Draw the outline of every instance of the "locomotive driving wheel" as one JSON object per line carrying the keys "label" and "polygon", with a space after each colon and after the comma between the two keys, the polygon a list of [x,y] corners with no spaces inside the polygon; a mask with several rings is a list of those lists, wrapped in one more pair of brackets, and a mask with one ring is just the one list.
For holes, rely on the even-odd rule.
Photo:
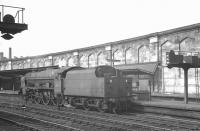
{"label": "locomotive driving wheel", "polygon": [[35,99],[35,103],[40,104],[41,102],[41,100],[39,96],[36,96]]}
{"label": "locomotive driving wheel", "polygon": [[103,113],[106,112],[105,105],[106,107],[106,103],[102,100],[98,100],[97,103],[97,109],[98,111]]}
{"label": "locomotive driving wheel", "polygon": [[43,97],[44,105],[48,105],[50,102],[50,97]]}
{"label": "locomotive driving wheel", "polygon": [[50,92],[49,97],[49,104],[52,105],[56,105],[56,100],[54,96],[54,93],[52,92]]}
{"label": "locomotive driving wheel", "polygon": [[90,110],[89,103],[89,99],[85,99],[84,101],[83,108],[88,111]]}
{"label": "locomotive driving wheel", "polygon": [[42,104],[42,97],[40,92],[36,92],[35,97],[35,103],[40,104]]}
{"label": "locomotive driving wheel", "polygon": [[70,97],[69,100],[69,104],[74,107],[77,108],[78,107],[76,103],[76,99],[72,97]]}
{"label": "locomotive driving wheel", "polygon": [[116,114],[118,114],[120,111],[117,105],[118,104],[113,104],[115,103],[111,104],[111,113]]}
{"label": "locomotive driving wheel", "polygon": [[115,106],[113,107],[112,108],[112,113],[116,114],[120,113],[119,112],[116,106]]}
{"label": "locomotive driving wheel", "polygon": [[50,104],[50,93],[47,91],[43,93],[43,99],[44,105],[46,105]]}
{"label": "locomotive driving wheel", "polygon": [[29,100],[32,102],[30,103],[35,103],[35,96],[34,95],[30,95]]}

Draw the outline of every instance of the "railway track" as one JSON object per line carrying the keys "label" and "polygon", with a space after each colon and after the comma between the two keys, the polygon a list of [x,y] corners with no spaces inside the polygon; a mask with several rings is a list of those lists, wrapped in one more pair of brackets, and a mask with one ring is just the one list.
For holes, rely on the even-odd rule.
{"label": "railway track", "polygon": [[[167,120],[165,115],[165,117],[161,116],[157,117],[155,115],[149,116],[151,115],[139,114],[129,114],[129,116],[125,115],[106,114],[106,113],[91,112],[73,109],[69,109],[61,111],[57,111],[48,109],[49,110],[45,109],[31,107],[27,107],[27,111],[40,116],[45,116],[53,118],[58,119],[69,121],[72,121],[76,123],[79,123],[79,127],[81,124],[93,127],[97,127],[99,128],[95,130],[101,129],[112,130],[156,130],[158,131],[163,130],[167,131],[168,130],[199,130],[198,125],[200,124],[199,123],[192,121],[184,121],[181,119],[179,120],[179,124],[176,123],[177,119],[172,118],[168,119]],[[194,126],[185,126],[189,123]]]}
{"label": "railway track", "polygon": [[35,118],[29,116],[21,115],[17,113],[7,111],[3,110],[5,111],[0,110],[0,119],[2,119],[9,122],[14,124],[19,127],[23,127],[24,129],[24,130],[28,131],[26,130],[43,131],[47,130],[50,131],[82,131],[81,129],[75,128],[68,126],[55,123],[39,119]]}
{"label": "railway track", "polygon": [[188,119],[178,118],[169,116],[165,116],[146,113],[144,114],[139,114],[139,115],[135,113],[131,113],[129,114],[124,118],[128,119],[127,118],[129,119],[133,119],[133,117],[130,117],[130,115],[134,115],[134,118],[135,120],[148,124],[152,125],[157,126],[158,122],[160,125],[161,126],[165,128],[169,128],[173,130],[191,130],[195,131],[193,130],[199,131],[200,129],[200,121]]}
{"label": "railway track", "polygon": [[[79,126],[80,129],[87,130],[105,130],[122,131],[126,131],[141,130],[145,131],[146,130],[148,131],[149,129],[158,131],[159,130],[164,130],[164,129],[151,126],[146,126],[142,124],[136,123],[131,123],[131,125],[127,126],[127,123],[125,123],[122,121],[115,120],[111,119],[107,119],[95,116],[93,116],[85,114],[78,114],[71,112],[67,112],[51,110],[41,109],[42,108],[27,107],[24,113],[22,113],[27,115],[27,112],[30,113],[36,117],[36,116],[45,117],[56,119],[57,119],[59,124],[63,124],[70,121],[71,122],[76,124],[73,125]],[[7,109],[21,110],[22,109],[18,106],[16,105],[15,107],[14,105],[10,106],[3,104],[0,105],[4,105],[0,107],[3,107]],[[91,128],[86,128],[86,127],[90,127]],[[58,121],[61,120],[63,121]]]}
{"label": "railway track", "polygon": [[[125,126],[131,126],[131,123],[134,123],[140,125],[142,122],[142,126],[150,127],[150,126],[155,129],[157,128],[159,130],[194,130],[199,131],[200,129],[200,121],[192,119],[189,119],[187,116],[186,118],[180,117],[174,117],[166,115],[162,115],[149,113],[128,113],[120,115],[103,113],[98,112],[94,112],[90,111],[90,112],[83,110],[75,109],[77,110],[71,109],[75,114],[83,114],[87,113],[89,115],[101,116],[101,120],[103,118],[108,120],[113,119],[113,121],[124,123],[127,125]],[[69,108],[68,110],[70,110]]]}
{"label": "railway track", "polygon": [[[106,119],[117,119],[126,123],[128,127],[130,124],[128,123],[134,123],[132,122],[138,123],[142,123],[142,125],[147,127],[150,126],[157,128],[160,130],[182,130],[180,131],[188,130],[199,131],[200,129],[200,121],[196,120],[183,118],[173,117],[165,115],[152,114],[148,113],[130,113],[119,115],[121,116],[114,114],[105,114],[107,113],[101,114],[103,113],[90,112],[90,114],[100,115]],[[80,113],[81,111],[77,111]],[[84,111],[82,111],[82,112],[86,112]]]}
{"label": "railway track", "polygon": [[200,130],[200,121],[186,118],[174,117],[169,116],[165,115],[161,115],[149,113],[131,113],[119,115],[114,114],[110,114],[95,112],[90,112],[82,110],[73,110],[73,112],[82,113],[84,114],[85,113],[92,115],[101,116],[101,120],[102,118],[102,117],[108,120],[111,119],[115,120],[114,121],[118,120],[118,122],[121,121],[121,123],[126,123],[126,126],[131,126],[131,123],[141,124],[142,122],[142,126],[150,127],[150,126],[156,129],[156,128],[160,130],[198,130],[196,131]]}
{"label": "railway track", "polygon": [[1,118],[0,116],[0,127],[1,131],[3,130],[4,131],[25,131],[30,130],[25,127],[22,127],[22,126],[15,123],[11,121],[4,118]]}
{"label": "railway track", "polygon": [[[59,111],[58,112],[57,107],[49,106],[37,105],[37,107],[36,108],[34,104],[28,104],[27,108],[25,112],[28,112],[33,114],[33,115],[37,114],[39,116],[56,119],[60,121],[62,121],[66,123],[66,121],[73,123],[74,127],[79,127],[79,129],[92,130],[160,130],[182,130],[180,131],[189,130],[200,130],[200,122],[195,120],[179,118],[155,114],[145,113],[144,114],[138,113],[133,113],[118,115],[91,111],[87,111],[78,109],[68,108],[63,108]],[[16,108],[16,110],[21,110],[21,107],[13,104],[9,106],[9,104],[3,104],[5,107],[10,108]]]}

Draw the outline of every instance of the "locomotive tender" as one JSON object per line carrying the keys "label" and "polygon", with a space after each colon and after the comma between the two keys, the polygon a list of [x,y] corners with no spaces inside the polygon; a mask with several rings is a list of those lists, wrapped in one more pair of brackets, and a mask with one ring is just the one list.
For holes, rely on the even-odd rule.
{"label": "locomotive tender", "polygon": [[66,67],[58,69],[48,69],[44,71],[27,73],[26,75],[21,78],[21,84],[23,91],[29,99],[33,102],[43,104],[64,104],[66,103],[76,107],[82,107],[85,109],[97,108],[100,111],[104,111],[109,110],[113,112],[121,111],[128,108],[127,107],[129,104],[131,96],[132,79],[121,75],[123,74],[118,70],[113,67],[109,66],[98,66],[98,67],[87,69],[80,67]]}

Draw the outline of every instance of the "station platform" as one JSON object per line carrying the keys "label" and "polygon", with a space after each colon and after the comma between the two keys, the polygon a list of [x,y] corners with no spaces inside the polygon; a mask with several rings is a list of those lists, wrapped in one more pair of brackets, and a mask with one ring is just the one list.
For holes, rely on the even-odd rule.
{"label": "station platform", "polygon": [[[157,93],[153,93],[151,96],[151,100],[156,101],[161,101],[163,100],[167,102],[169,101],[170,102],[179,102],[176,104],[185,104],[184,101],[184,94],[180,93],[181,94],[176,93],[178,94],[165,94]],[[188,105],[192,104],[193,105],[200,104],[200,95],[192,94],[188,94],[188,100],[189,104]]]}
{"label": "station platform", "polygon": [[151,113],[160,115],[164,115],[176,117],[180,117],[185,118],[194,119],[199,121],[200,119],[200,102],[188,102],[188,104],[185,104],[184,101],[170,100],[164,100],[152,99],[149,101],[135,101],[134,106],[133,104],[132,110],[135,112],[147,113]]}
{"label": "station platform", "polygon": [[199,111],[200,113],[200,102],[190,102],[187,104],[184,103],[184,101],[166,100],[161,100],[153,99],[149,101],[137,101],[136,103],[140,104],[144,106],[150,106],[154,107],[167,108],[175,109],[186,110],[190,110]]}
{"label": "station platform", "polygon": [[2,90],[1,89],[0,94],[7,94],[14,95],[18,94],[19,91],[7,90]]}

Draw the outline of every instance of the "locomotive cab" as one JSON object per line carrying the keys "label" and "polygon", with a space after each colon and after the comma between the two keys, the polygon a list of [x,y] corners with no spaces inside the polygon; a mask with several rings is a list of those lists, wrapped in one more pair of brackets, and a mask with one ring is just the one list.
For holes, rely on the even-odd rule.
{"label": "locomotive cab", "polygon": [[120,71],[118,69],[116,76],[111,76],[107,75],[104,77],[105,81],[105,89],[106,95],[105,93],[105,98],[107,98],[107,102],[109,106],[108,108],[112,110],[112,112],[118,112],[123,110],[127,110],[128,108],[131,97],[131,94],[130,94],[132,86],[132,79],[121,75]]}

